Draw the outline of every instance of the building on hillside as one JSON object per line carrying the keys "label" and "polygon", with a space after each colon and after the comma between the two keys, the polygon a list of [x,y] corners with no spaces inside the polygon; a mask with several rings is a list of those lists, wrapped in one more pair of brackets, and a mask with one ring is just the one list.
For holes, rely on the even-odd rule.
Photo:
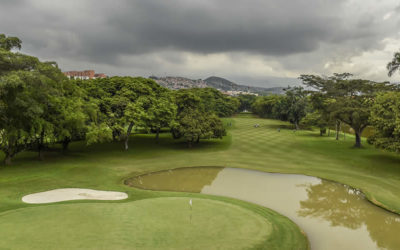
{"label": "building on hillside", "polygon": [[85,70],[83,71],[71,71],[63,72],[65,76],[66,76],[70,79],[79,79],[83,80],[101,78],[107,78],[107,75],[103,73],[95,73],[95,71],[93,70]]}
{"label": "building on hillside", "polygon": [[247,91],[243,91],[231,90],[225,91],[218,89],[220,91],[224,94],[231,96],[248,95],[260,96],[259,95],[258,93],[254,93]]}

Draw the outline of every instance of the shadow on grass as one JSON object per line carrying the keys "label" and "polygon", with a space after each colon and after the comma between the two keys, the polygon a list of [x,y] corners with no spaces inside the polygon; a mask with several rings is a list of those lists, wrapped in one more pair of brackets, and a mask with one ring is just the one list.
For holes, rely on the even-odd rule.
{"label": "shadow on grass", "polygon": [[395,167],[396,168],[400,171],[400,157],[399,155],[379,154],[370,154],[365,156],[365,158],[369,159],[371,161],[375,162],[380,165],[387,166]]}
{"label": "shadow on grass", "polygon": [[265,127],[271,129],[282,129],[291,130],[295,129],[295,126],[294,125],[284,124],[265,124],[267,125],[262,125],[262,127]]}
{"label": "shadow on grass", "polygon": [[[155,135],[151,134],[143,134],[131,135],[129,143],[129,149],[125,151],[123,141],[110,142],[94,144],[88,146],[85,141],[80,141],[71,143],[68,151],[63,151],[60,145],[54,145],[43,152],[44,158],[40,160],[36,151],[25,151],[18,154],[13,160],[11,166],[5,166],[4,163],[0,163],[0,168],[11,168],[30,167],[41,165],[45,165],[60,161],[71,162],[78,161],[83,159],[100,161],[112,157],[125,157],[128,155],[143,158],[151,157],[155,154],[167,154],[176,151],[200,152],[209,151],[218,151],[228,149],[231,143],[231,136],[229,135],[221,139],[200,140],[200,143],[192,143],[192,148],[188,148],[187,143],[182,139],[174,140],[169,133],[161,134],[157,143],[155,139]],[[0,152],[0,159],[4,159],[4,154]]]}

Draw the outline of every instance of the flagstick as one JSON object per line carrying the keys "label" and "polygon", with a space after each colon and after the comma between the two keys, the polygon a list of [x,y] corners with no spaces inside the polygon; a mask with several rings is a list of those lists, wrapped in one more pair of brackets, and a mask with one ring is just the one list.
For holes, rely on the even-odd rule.
{"label": "flagstick", "polygon": [[192,200],[191,198],[189,202],[190,208],[190,224],[192,221]]}

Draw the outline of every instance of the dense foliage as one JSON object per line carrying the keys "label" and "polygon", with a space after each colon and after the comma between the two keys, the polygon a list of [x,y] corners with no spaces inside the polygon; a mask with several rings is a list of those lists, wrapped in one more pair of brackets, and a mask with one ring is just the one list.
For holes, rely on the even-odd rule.
{"label": "dense foliage", "polygon": [[370,122],[375,127],[375,134],[369,138],[369,142],[374,144],[379,147],[387,149],[391,151],[400,151],[400,92],[379,93],[372,107]]}
{"label": "dense foliage", "polygon": [[[381,83],[360,79],[351,79],[352,74],[345,73],[341,74],[335,74],[330,77],[324,77],[312,75],[302,75],[300,78],[308,89],[304,91],[303,87],[288,88],[285,95],[275,96],[258,97],[254,102],[252,106],[252,111],[262,117],[277,119],[292,122],[297,130],[300,125],[307,127],[319,127],[321,136],[325,133],[326,129],[332,126],[336,126],[336,138],[338,139],[339,130],[342,123],[346,124],[354,130],[355,138],[355,147],[361,147],[361,134],[367,126],[377,125],[380,118],[378,116],[383,114],[378,112],[379,108],[383,105],[384,101],[377,102],[382,99],[376,99],[377,94],[386,92],[396,90],[396,86],[386,82]],[[373,141],[382,145],[382,140],[376,137]],[[387,134],[388,131],[382,132],[377,134]],[[375,112],[371,113],[373,104]],[[390,140],[395,140],[392,136]]]}
{"label": "dense foliage", "polygon": [[307,94],[302,87],[296,87],[292,88],[288,88],[285,95],[274,95],[258,97],[252,105],[252,111],[256,114],[262,117],[275,119],[279,119],[283,121],[288,121],[295,125],[296,129],[300,128],[298,127],[299,123],[306,114],[307,101]]}
{"label": "dense foliage", "polygon": [[221,138],[226,134],[225,130],[221,120],[212,112],[208,112],[208,108],[210,108],[209,99],[207,98],[203,98],[195,94],[200,90],[196,89],[183,89],[174,93],[177,106],[177,122],[175,126],[173,126],[172,131],[174,138],[184,138],[186,141],[189,147],[191,147],[194,141],[198,143],[200,139]]}
{"label": "dense foliage", "polygon": [[238,111],[241,112],[246,112],[251,111],[252,107],[252,106],[254,102],[257,98],[257,96],[256,95],[244,94],[243,94],[238,96],[239,104]]}
{"label": "dense foliage", "polygon": [[39,152],[39,156],[42,157],[41,153],[43,149],[47,144],[56,142],[70,136],[69,132],[77,128],[82,124],[84,117],[81,111],[82,107],[82,103],[75,99],[79,91],[76,91],[74,86],[70,85],[54,62],[41,62],[37,58],[19,53],[13,52],[12,49],[17,49],[21,48],[21,41],[17,38],[0,35],[0,149],[5,153],[5,163],[10,164],[13,157],[22,150],[36,148]]}
{"label": "dense foliage", "polygon": [[116,77],[87,80],[70,80],[65,77],[55,62],[42,62],[37,58],[16,52],[21,46],[21,41],[16,37],[10,37],[0,34],[0,150],[5,153],[5,164],[10,164],[13,157],[18,153],[25,150],[38,150],[40,159],[44,157],[42,153],[49,145],[60,142],[66,151],[69,143],[76,140],[86,140],[88,144],[112,140],[124,142],[124,146],[127,151],[129,139],[134,131],[155,133],[157,142],[161,130],[170,129],[175,138],[184,138],[189,146],[201,139],[220,138],[226,134],[220,117],[230,116],[237,111],[240,103],[237,98],[229,97],[214,89],[209,88],[172,91],[162,87],[152,80],[140,77]]}
{"label": "dense foliage", "polygon": [[[379,93],[374,100],[374,104],[372,106],[370,121],[375,131],[374,135],[369,138],[367,142],[371,143],[380,148],[386,149],[391,151],[400,152],[400,93],[397,88],[393,87],[393,91]],[[400,52],[396,52],[391,62],[388,63],[387,67],[389,76],[392,76],[395,72],[400,70]]]}

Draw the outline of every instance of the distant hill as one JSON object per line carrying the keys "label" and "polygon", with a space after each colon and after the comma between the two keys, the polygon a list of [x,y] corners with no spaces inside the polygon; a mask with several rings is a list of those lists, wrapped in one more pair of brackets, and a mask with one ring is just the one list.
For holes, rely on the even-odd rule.
{"label": "distant hill", "polygon": [[150,78],[156,81],[160,85],[170,89],[194,88],[204,88],[208,87],[206,82],[200,79],[196,80],[194,80],[182,77],[174,77],[170,76],[166,77],[159,77],[151,76],[148,78]]}
{"label": "distant hill", "polygon": [[150,78],[154,80],[158,83],[163,86],[171,89],[194,88],[202,88],[211,87],[234,95],[238,93],[248,92],[249,93],[264,95],[273,94],[284,94],[284,88],[282,87],[265,88],[241,85],[235,83],[223,78],[214,76],[209,77],[204,80],[200,79],[194,80],[182,77],[174,77],[170,76],[166,77],[161,77],[151,76]]}
{"label": "distant hill", "polygon": [[283,94],[284,92],[284,88],[282,87],[275,87],[269,88],[257,87],[242,85],[237,84],[221,77],[211,76],[204,80],[207,84],[208,86],[226,91],[241,91],[262,94]]}

